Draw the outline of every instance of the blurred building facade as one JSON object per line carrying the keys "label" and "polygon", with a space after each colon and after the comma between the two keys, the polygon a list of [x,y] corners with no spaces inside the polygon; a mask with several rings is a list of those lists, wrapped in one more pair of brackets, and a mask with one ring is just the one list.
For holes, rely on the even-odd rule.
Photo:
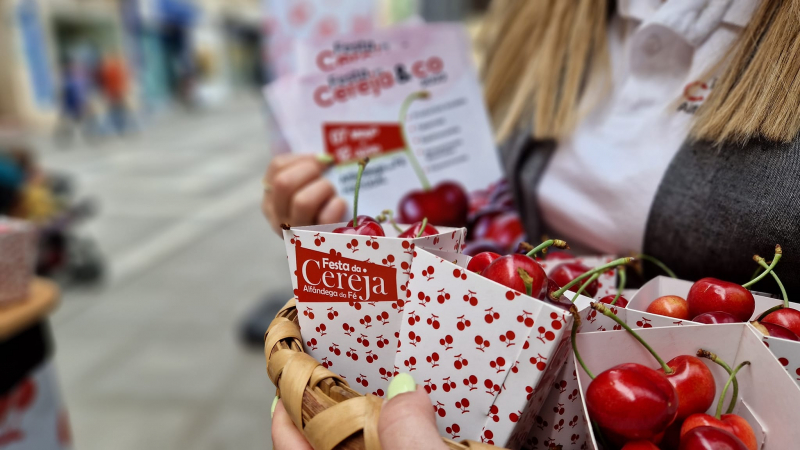
{"label": "blurred building facade", "polygon": [[[0,0],[0,81],[0,124],[11,124],[45,131],[54,129],[64,106],[64,88],[77,67],[87,73],[91,85],[99,61],[110,54],[123,59],[127,68],[128,103],[133,110],[143,114],[177,102],[214,104],[239,89],[250,89],[261,85],[260,49],[261,3],[257,0]],[[103,110],[102,101],[93,96],[90,102],[93,108]]]}

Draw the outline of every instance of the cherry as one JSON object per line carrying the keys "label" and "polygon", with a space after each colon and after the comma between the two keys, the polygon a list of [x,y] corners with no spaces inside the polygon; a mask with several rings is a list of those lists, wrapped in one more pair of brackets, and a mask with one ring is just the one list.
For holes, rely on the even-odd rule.
{"label": "cherry", "polygon": [[479,240],[468,243],[461,253],[473,257],[483,252],[503,253],[503,249],[499,248],[496,244],[490,241]]}
{"label": "cherry", "polygon": [[783,305],[768,310],[761,314],[757,320],[763,323],[769,323],[780,326],[787,329],[796,335],[800,337],[800,311],[790,308],[787,293],[780,279],[775,272],[770,270],[780,258],[782,252],[780,246],[776,246],[776,253],[774,258],[772,264],[768,266],[763,259],[755,254],[754,259],[766,270],[761,276],[768,272],[773,276],[781,290],[783,298]]}
{"label": "cherry", "polygon": [[[722,409],[727,391],[731,384],[735,379],[737,372],[743,367],[750,364],[747,360],[732,371],[724,387],[717,405],[715,417],[704,413],[694,414],[686,418],[681,428],[681,441],[683,442],[688,434],[694,429],[701,427],[711,427],[729,432],[741,440],[745,447],[751,450],[757,450],[757,441],[751,426],[742,418],[734,414],[722,414]],[[737,393],[734,392],[731,402],[731,407],[735,404]]]}
{"label": "cherry", "polygon": [[706,365],[698,357],[687,355],[680,355],[666,363],[675,372],[666,375],[669,382],[675,387],[679,402],[677,420],[681,420],[693,414],[704,412],[712,405],[716,392],[716,385],[713,375]]}
{"label": "cherry", "polygon": [[458,183],[447,181],[439,184],[433,188],[428,187],[423,190],[412,191],[408,193],[401,199],[397,209],[398,219],[403,223],[415,223],[426,217],[432,222],[441,225],[455,227],[461,227],[467,225],[468,199],[463,188]]}
{"label": "cherry", "polygon": [[593,379],[586,392],[586,404],[591,420],[596,422],[602,429],[628,440],[652,439],[665,430],[678,414],[678,400],[676,390],[663,374],[657,371],[636,363],[626,363],[614,367],[603,372]]}
{"label": "cherry", "polygon": [[795,341],[800,341],[800,336],[788,329],[780,325],[768,322],[751,321],[751,325],[763,335]]}
{"label": "cherry", "polygon": [[[624,297],[620,296],[614,306],[620,307],[622,308],[626,308],[628,304],[628,300]],[[616,297],[616,295],[608,295],[601,298],[599,302],[606,304],[611,304]]]}
{"label": "cherry", "polygon": [[497,243],[502,248],[507,249],[511,249],[513,245],[525,235],[524,227],[517,213],[512,211],[501,214],[493,218],[489,224],[485,233],[482,237]]}
{"label": "cherry", "polygon": [[748,450],[744,443],[734,435],[728,431],[719,428],[708,426],[700,426],[689,431],[682,437],[679,450]]}
{"label": "cherry", "polygon": [[470,219],[468,227],[468,235],[477,240],[481,240],[486,239],[487,232],[490,226],[496,217],[509,210],[510,209],[496,205],[492,205],[481,209],[474,214]]}
{"label": "cherry", "polygon": [[691,321],[706,324],[714,324],[737,323],[741,322],[736,317],[729,313],[722,311],[711,311],[713,312],[708,312],[695,316]]}
{"label": "cherry", "polygon": [[[580,275],[585,273],[591,269],[580,262],[572,262],[570,263],[562,263],[552,269],[549,276],[559,287],[563,287]],[[586,295],[589,297],[593,297],[597,294],[598,284],[596,281],[585,288]]]}
{"label": "cherry", "polygon": [[[491,280],[510,288],[537,298],[542,298],[544,289],[547,285],[547,277],[541,266],[532,258],[524,255],[516,254],[501,256],[495,260],[482,271],[481,275]],[[527,273],[528,282],[523,281],[521,270]]]}
{"label": "cherry", "polygon": [[497,253],[489,251],[485,251],[478,254],[471,258],[467,266],[467,270],[471,272],[481,273],[485,268],[497,259],[501,257],[501,255]]}
{"label": "cherry", "polygon": [[660,450],[657,446],[651,442],[646,440],[637,441],[629,442],[624,445],[621,450]]}
{"label": "cherry", "polygon": [[672,295],[667,295],[656,299],[647,307],[646,312],[683,320],[688,320],[694,316],[690,316],[687,301],[681,297]]}
{"label": "cherry", "polygon": [[731,314],[741,322],[749,321],[755,309],[755,301],[752,293],[742,286],[737,284],[712,278],[703,278],[693,284],[687,297],[689,317],[694,317],[705,312],[723,311]]}
{"label": "cherry", "polygon": [[425,236],[429,236],[439,234],[439,231],[433,226],[428,224],[427,218],[423,218],[423,220],[414,224],[398,236],[400,238],[415,238]]}
{"label": "cherry", "polygon": [[358,162],[358,170],[355,187],[353,205],[353,218],[346,226],[337,228],[333,230],[334,233],[355,235],[376,236],[384,237],[385,234],[380,224],[373,218],[366,216],[360,216],[357,214],[358,206],[358,199],[361,181],[364,170],[369,161],[369,158],[364,158]]}

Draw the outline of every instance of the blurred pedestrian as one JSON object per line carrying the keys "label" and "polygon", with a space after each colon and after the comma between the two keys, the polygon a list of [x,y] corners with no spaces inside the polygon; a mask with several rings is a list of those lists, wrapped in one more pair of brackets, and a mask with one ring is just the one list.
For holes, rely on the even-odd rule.
{"label": "blurred pedestrian", "polygon": [[111,124],[114,130],[120,135],[125,134],[134,123],[133,115],[128,105],[129,84],[128,71],[125,63],[122,57],[117,54],[107,53],[102,58],[98,71],[98,78],[99,84],[108,106],[108,113]]}
{"label": "blurred pedestrian", "polygon": [[79,60],[70,59],[65,65],[62,76],[62,109],[59,124],[56,131],[56,139],[67,138],[73,140],[85,138],[92,134],[89,99],[91,90],[91,78],[86,67]]}

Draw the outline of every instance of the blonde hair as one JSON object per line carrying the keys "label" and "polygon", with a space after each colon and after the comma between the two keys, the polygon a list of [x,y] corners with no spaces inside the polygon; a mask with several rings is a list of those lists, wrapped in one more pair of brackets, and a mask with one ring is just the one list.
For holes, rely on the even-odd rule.
{"label": "blonde hair", "polygon": [[[559,139],[571,131],[584,111],[578,111],[582,96],[589,84],[607,82],[609,72],[607,46],[608,2],[617,0],[494,0],[479,38],[486,56],[482,66],[486,100],[500,140],[507,138],[525,118],[531,120],[533,136],[538,139]],[[715,69],[720,75],[707,100],[696,112],[690,138],[698,140],[741,143],[756,137],[787,143],[795,139],[800,131],[800,0],[762,0],[751,20],[726,55],[722,55]]]}

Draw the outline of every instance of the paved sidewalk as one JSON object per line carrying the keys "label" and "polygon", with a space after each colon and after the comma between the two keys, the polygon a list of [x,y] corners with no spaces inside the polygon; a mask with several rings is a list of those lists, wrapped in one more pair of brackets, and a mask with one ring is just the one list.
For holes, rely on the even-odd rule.
{"label": "paved sidewalk", "polygon": [[260,214],[261,176],[268,161],[267,134],[258,100],[242,98],[221,110],[167,118],[139,136],[95,146],[42,151],[44,166],[76,175],[81,191],[99,199],[101,212],[81,231],[94,237],[110,261],[110,279],[97,289],[69,289],[52,321],[56,342],[56,360],[72,423],[76,450],[173,449],[270,449],[269,409],[275,391],[265,373],[264,353],[244,349],[238,341],[236,325],[265,292],[290,293],[282,241],[270,231]]}

